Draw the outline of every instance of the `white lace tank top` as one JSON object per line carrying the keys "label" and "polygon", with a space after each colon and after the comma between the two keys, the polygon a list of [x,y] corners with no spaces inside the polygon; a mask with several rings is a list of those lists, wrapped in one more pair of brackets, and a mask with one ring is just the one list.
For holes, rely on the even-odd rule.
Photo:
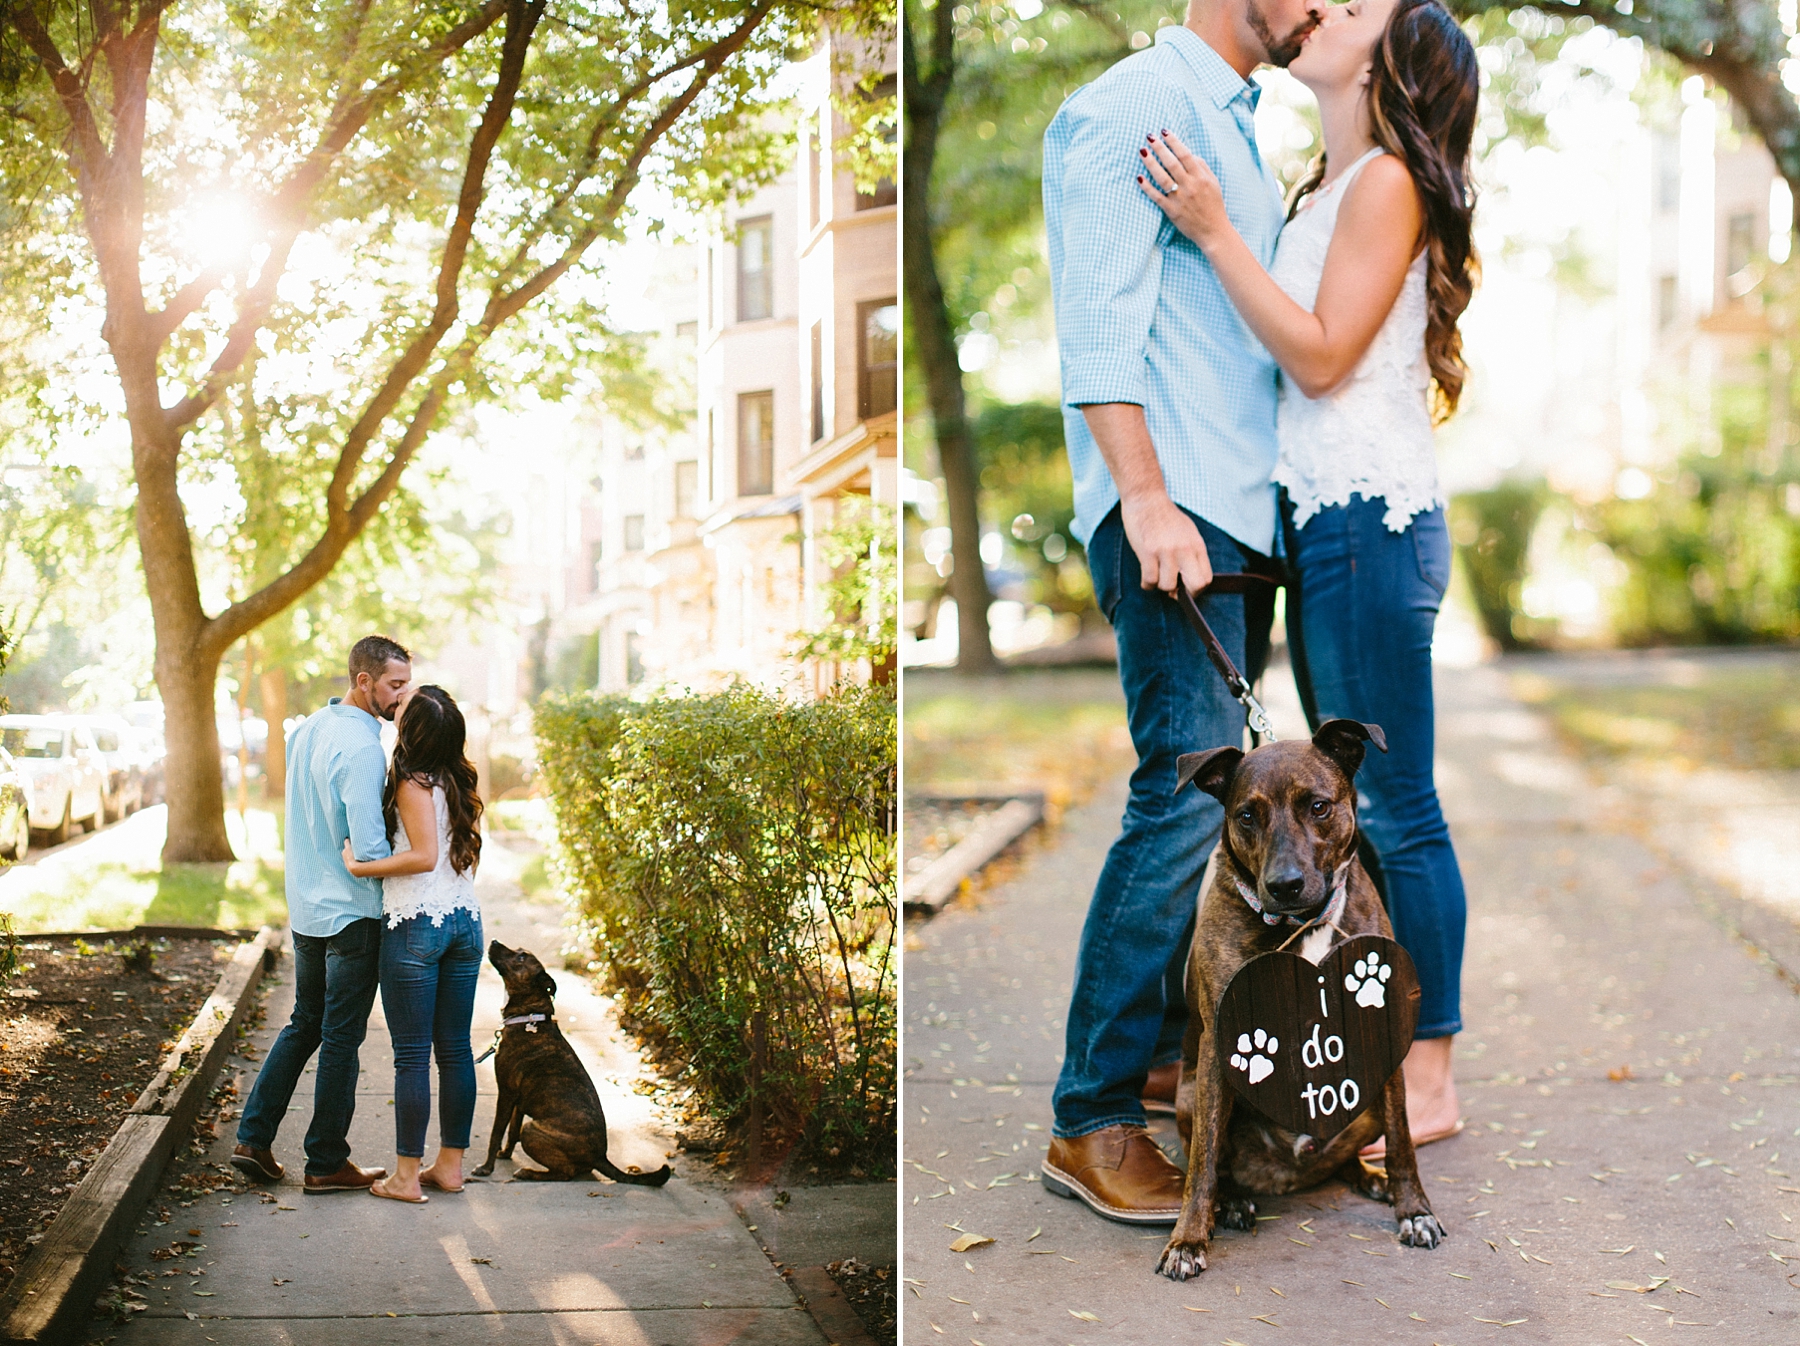
{"label": "white lace tank top", "polygon": [[[1284,377],[1279,394],[1278,419],[1279,457],[1273,480],[1286,489],[1295,506],[1295,525],[1302,525],[1323,507],[1347,505],[1353,493],[1385,502],[1384,524],[1396,533],[1406,529],[1415,515],[1445,503],[1438,486],[1433,429],[1428,400],[1430,373],[1425,351],[1427,259],[1422,252],[1409,267],[1400,294],[1359,365],[1341,385],[1319,399],[1307,398]],[[1383,150],[1378,147],[1362,156],[1330,184],[1314,191],[1280,235],[1271,274],[1283,291],[1309,311],[1314,308],[1341,202],[1361,170]]]}
{"label": "white lace tank top", "polygon": [[[432,793],[438,837],[437,866],[426,872],[388,877],[383,884],[384,908],[388,928],[395,928],[403,919],[431,915],[434,927],[442,924],[444,916],[461,907],[479,913],[474,891],[474,870],[461,874],[456,873],[451,864],[450,825],[446,794],[442,786],[433,786]],[[397,826],[393,850],[397,854],[412,847],[402,820]]]}

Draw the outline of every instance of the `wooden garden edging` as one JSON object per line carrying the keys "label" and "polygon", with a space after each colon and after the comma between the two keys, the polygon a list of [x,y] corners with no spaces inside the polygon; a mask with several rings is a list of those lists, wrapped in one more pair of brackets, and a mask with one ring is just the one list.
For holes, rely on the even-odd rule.
{"label": "wooden garden edging", "polygon": [[[110,1274],[114,1256],[153,1191],[168,1160],[195,1121],[232,1048],[232,1038],[264,973],[273,968],[281,946],[280,932],[266,926],[252,939],[240,945],[213,991],[130,1110],[102,1155],[94,1162],[0,1298],[0,1341],[10,1345],[53,1346],[85,1339],[94,1300]],[[157,934],[209,935],[214,932],[158,929]]]}

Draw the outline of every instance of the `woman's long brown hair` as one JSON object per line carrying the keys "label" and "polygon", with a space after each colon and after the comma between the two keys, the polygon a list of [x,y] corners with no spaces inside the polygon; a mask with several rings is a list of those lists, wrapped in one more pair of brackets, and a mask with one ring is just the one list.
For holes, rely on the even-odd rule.
{"label": "woman's long brown hair", "polygon": [[445,792],[449,819],[451,865],[458,874],[470,873],[478,865],[482,843],[478,825],[484,805],[477,791],[478,771],[465,755],[466,731],[463,715],[453,699],[440,686],[424,685],[417,688],[400,717],[396,747],[382,800],[388,839],[392,843],[398,827],[397,801],[400,782],[408,779],[428,789],[441,785]]}
{"label": "woman's long brown hair", "polygon": [[[1469,37],[1439,0],[1399,0],[1372,55],[1369,95],[1373,139],[1407,166],[1424,211],[1423,243],[1428,255],[1426,354],[1434,385],[1433,419],[1440,424],[1454,412],[1467,378],[1458,321],[1470,302],[1479,268],[1472,237],[1473,191],[1468,175],[1471,142],[1479,106],[1479,66]],[[1323,155],[1295,191],[1290,219],[1305,195],[1320,185],[1325,167]]]}

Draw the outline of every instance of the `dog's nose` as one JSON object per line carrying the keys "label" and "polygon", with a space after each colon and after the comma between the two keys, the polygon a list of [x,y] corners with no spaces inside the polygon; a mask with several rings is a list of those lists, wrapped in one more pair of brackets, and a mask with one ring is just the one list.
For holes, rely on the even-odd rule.
{"label": "dog's nose", "polygon": [[1305,884],[1304,875],[1297,869],[1280,875],[1266,877],[1264,885],[1270,896],[1283,903],[1293,902],[1303,895]]}

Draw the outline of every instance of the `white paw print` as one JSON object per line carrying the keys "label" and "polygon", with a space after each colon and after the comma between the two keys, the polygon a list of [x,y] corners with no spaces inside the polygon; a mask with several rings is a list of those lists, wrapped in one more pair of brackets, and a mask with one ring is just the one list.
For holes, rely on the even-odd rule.
{"label": "white paw print", "polygon": [[1355,1004],[1365,1007],[1385,1007],[1385,986],[1392,974],[1392,964],[1382,964],[1378,953],[1371,951],[1365,959],[1359,958],[1354,965],[1354,971],[1345,977],[1345,989],[1355,994]]}
{"label": "white paw print", "polygon": [[1257,1084],[1273,1072],[1273,1063],[1270,1059],[1278,1050],[1278,1040],[1259,1027],[1253,1033],[1240,1033],[1237,1040],[1237,1052],[1230,1057],[1230,1065],[1241,1071],[1247,1071],[1249,1084]]}

